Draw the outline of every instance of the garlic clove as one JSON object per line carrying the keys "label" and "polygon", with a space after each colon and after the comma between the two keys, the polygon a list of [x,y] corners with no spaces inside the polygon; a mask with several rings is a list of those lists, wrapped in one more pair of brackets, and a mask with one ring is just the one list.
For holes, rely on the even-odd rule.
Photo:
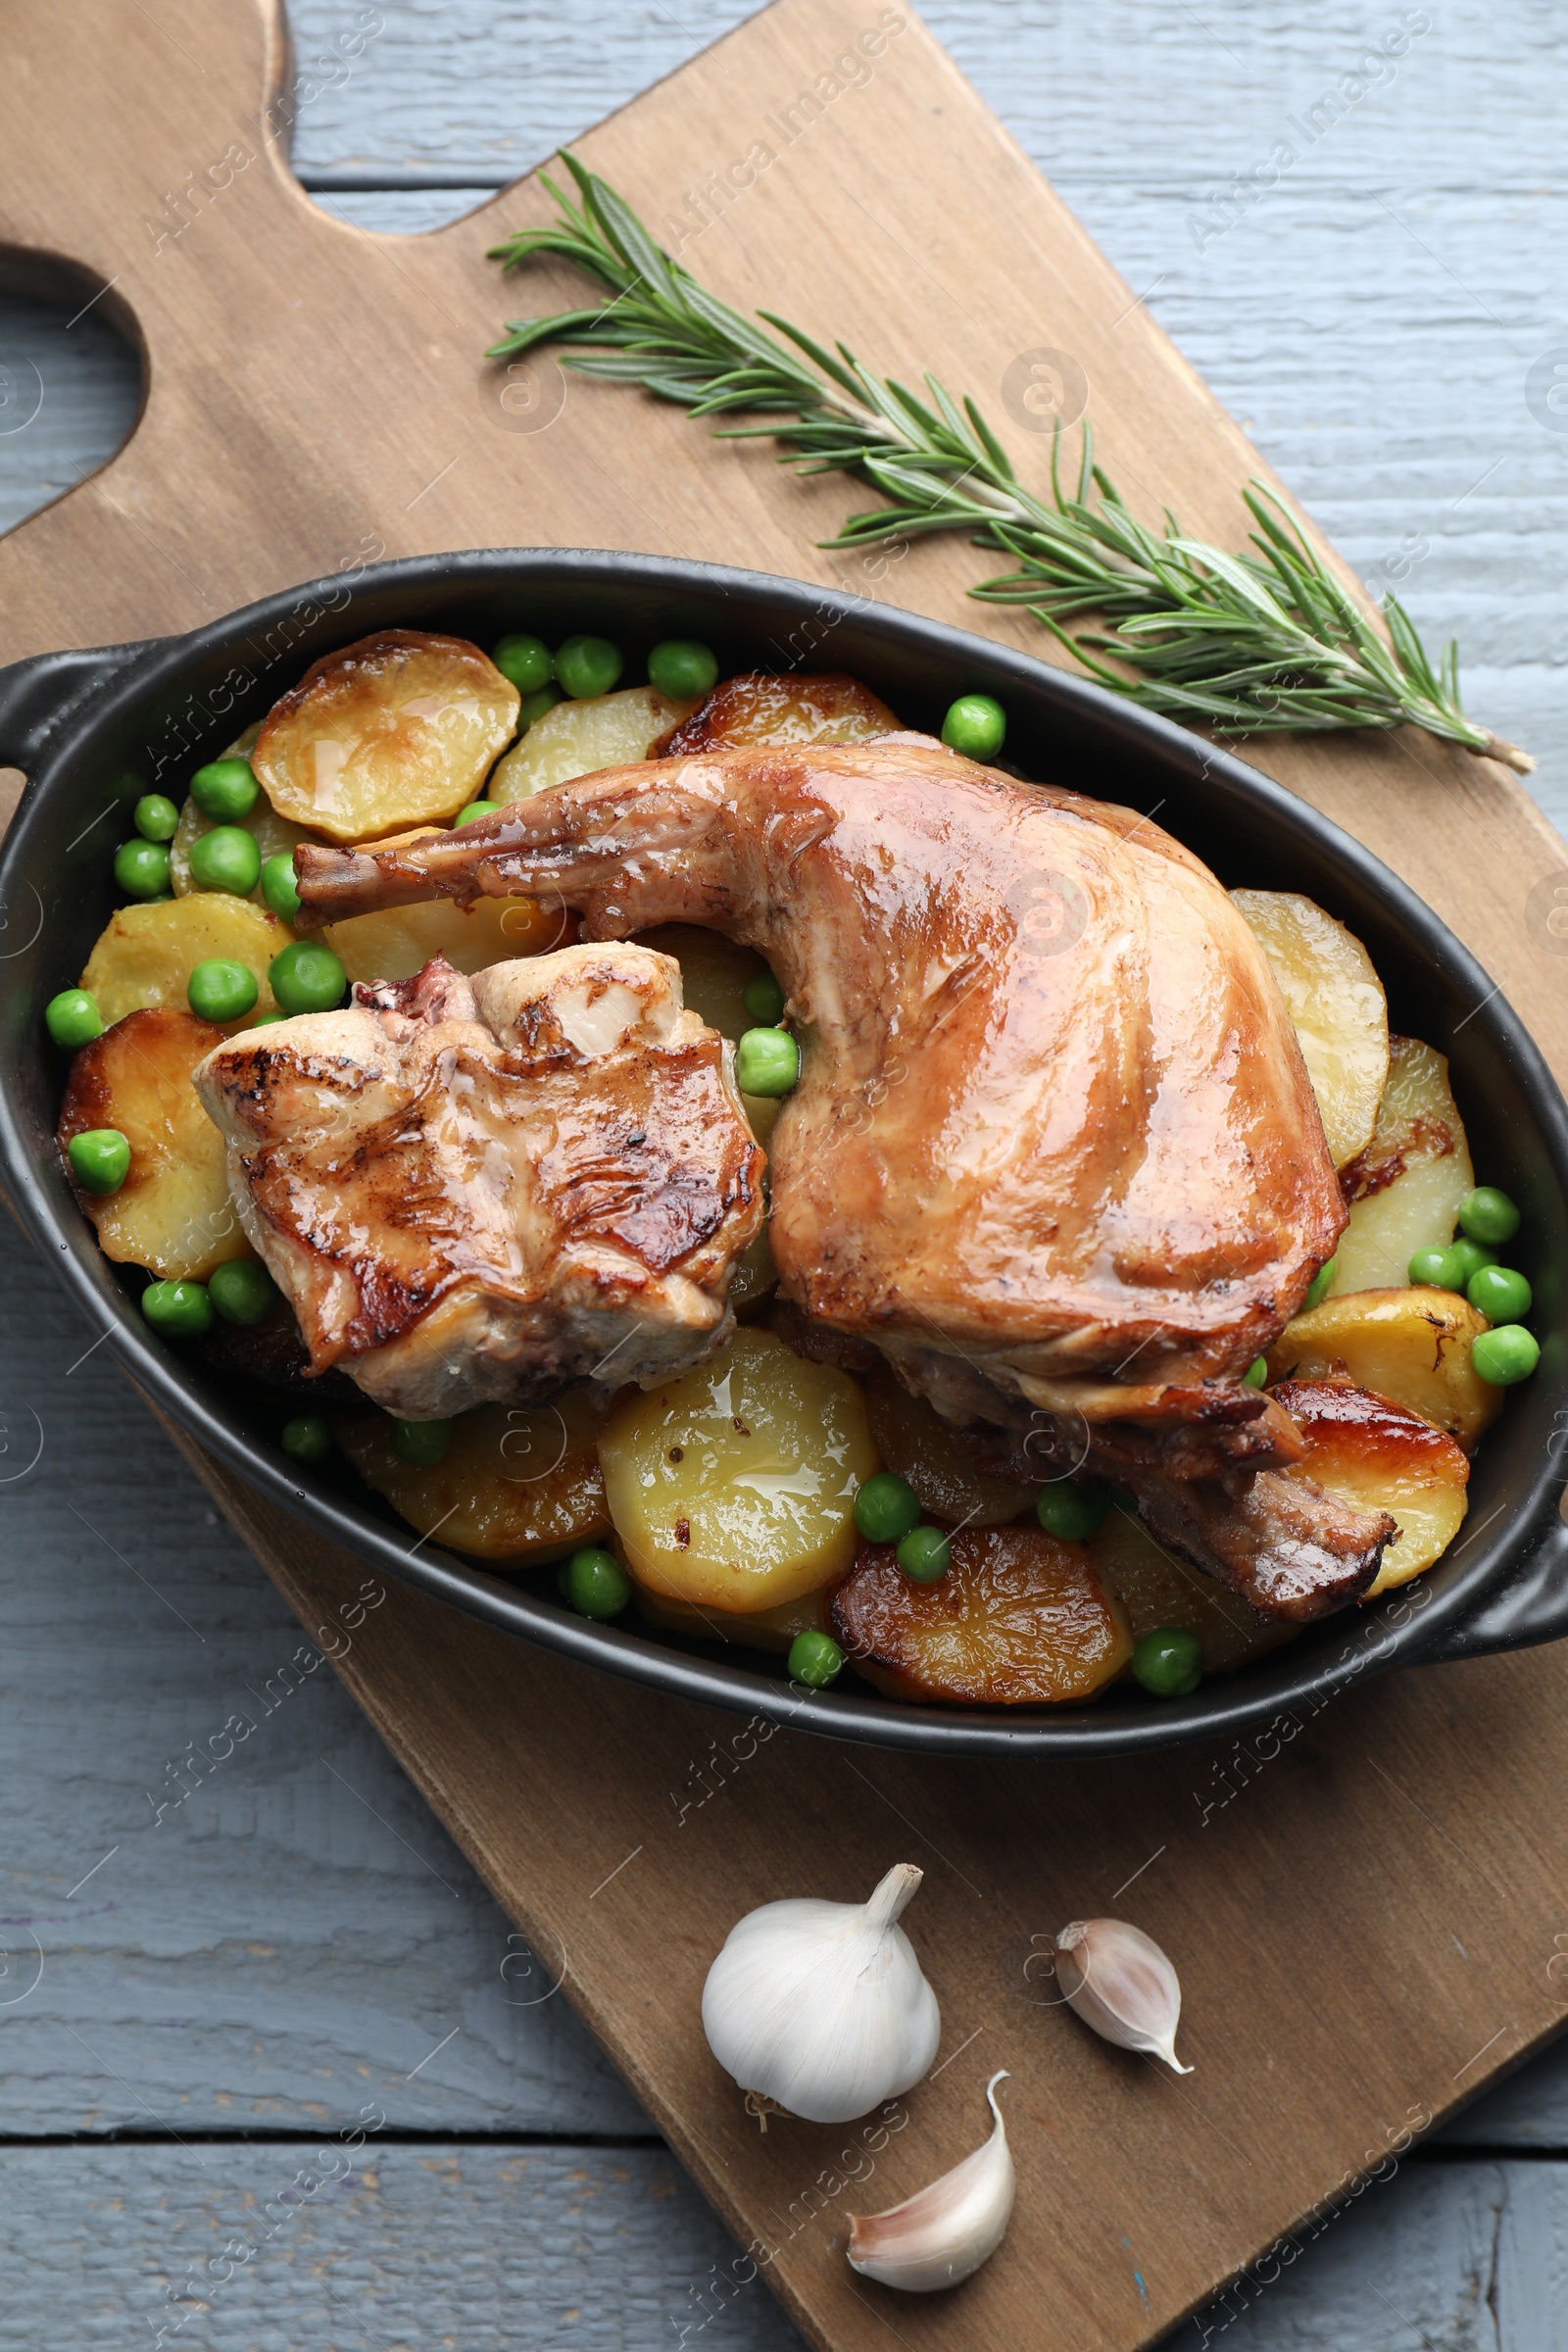
{"label": "garlic clove", "polygon": [[1176,1971],[1162,1949],[1140,1929],[1116,1920],[1104,1918],[1071,1923],[1056,1937],[1056,1972],[1065,1999],[1093,2030],[1116,2045],[1160,2058],[1180,2075],[1194,2071],[1177,2060],[1174,2045],[1181,2006],[1181,1989]]}
{"label": "garlic clove", "polygon": [[841,2123],[856,2119],[909,2088],[930,2069],[941,2037],[940,2010],[899,1918],[922,1881],[920,1869],[903,1863],[890,1870],[864,1905],[795,1898],[762,1905],[736,1923],[709,1973],[702,1998],[703,2025],[713,2056],[741,2086],[810,2122]]}
{"label": "garlic clove", "polygon": [[976,2272],[997,2248],[1005,2231],[1015,2198],[1015,2172],[995,2088],[1007,2076],[1004,2069],[993,2076],[985,2092],[995,2120],[990,2138],[958,2165],[899,2205],[873,2217],[851,2216],[848,2260],[858,2273],[906,2292],[931,2292],[956,2284]]}

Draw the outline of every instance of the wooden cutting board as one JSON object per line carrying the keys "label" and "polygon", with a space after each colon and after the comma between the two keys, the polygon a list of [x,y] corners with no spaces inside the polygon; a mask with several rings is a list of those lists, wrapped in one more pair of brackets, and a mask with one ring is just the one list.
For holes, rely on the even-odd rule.
{"label": "wooden cutting board", "polygon": [[[536,1948],[540,1995],[564,1988],[747,2247],[729,2279],[693,2280],[692,2330],[760,2274],[819,2344],[1142,2345],[1253,2259],[1252,2301],[1322,2226],[1329,2201],[1560,2027],[1568,2006],[1568,1653],[1560,1648],[1374,1682],[1242,1746],[1093,1767],[931,1763],[760,1730],[597,1678],[391,1587],[340,1665],[344,1680]],[[277,136],[299,104],[279,18],[258,0],[189,0],[179,13],[10,0],[0,232],[9,283],[92,298],[141,343],[149,393],[129,445],[100,472],[0,543],[6,656],[181,629],[292,581],[378,557],[486,543],[631,547],[816,577],[1044,651],[1028,623],[964,599],[986,560],[960,543],[920,544],[896,564],[828,558],[811,547],[862,494],[786,478],[759,448],[712,448],[680,414],[537,367],[511,379],[478,358],[504,318],[582,300],[580,282],[542,270],[504,287],[484,247],[548,207],[531,183],[432,237],[375,237],[318,213],[287,177]],[[1103,460],[1151,519],[1168,500],[1191,531],[1239,545],[1253,450],[912,17],[867,0],[783,0],[581,142],[700,274],[738,304],[774,306],[901,375],[939,364],[1043,469],[1048,444],[1011,389],[1041,352],[1065,354],[1087,380]],[[928,1872],[908,1922],[944,2006],[939,2067],[883,2130],[750,2123],[702,2043],[697,1997],[710,1956],[744,1908],[784,1892],[861,1895],[896,1858]],[[1472,946],[1568,1072],[1562,973],[1527,902],[1568,869],[1568,850],[1502,770],[1413,737],[1259,746],[1253,756],[1396,866]],[[893,2203],[983,2136],[982,2082],[1004,2065],[1020,2196],[1004,2251],[956,2296],[902,2300],[853,2278],[843,2259],[844,2213]],[[1070,1916],[1112,1910],[1139,1921],[1174,1954],[1185,1984],[1187,2079],[1107,2049],[1053,2000],[1041,1945]],[[172,1434],[301,1616],[319,1639],[364,1573]]]}

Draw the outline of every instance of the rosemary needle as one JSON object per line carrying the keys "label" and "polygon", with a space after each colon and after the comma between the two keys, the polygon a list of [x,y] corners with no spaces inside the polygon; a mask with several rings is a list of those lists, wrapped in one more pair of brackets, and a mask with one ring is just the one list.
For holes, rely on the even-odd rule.
{"label": "rosemary needle", "polygon": [[[977,545],[1004,553],[1013,567],[972,588],[979,600],[1025,606],[1100,682],[1147,708],[1225,736],[1414,725],[1528,773],[1535,760],[1465,716],[1453,640],[1435,666],[1404,610],[1391,594],[1381,607],[1387,634],[1321,561],[1283,500],[1254,478],[1243,494],[1255,526],[1245,553],[1231,554],[1186,536],[1168,511],[1158,535],[1137,520],[1095,458],[1087,418],[1076,483],[1064,493],[1054,440],[1049,502],[1027,490],[972,398],[958,402],[929,373],[919,393],[868,370],[841,341],[831,350],[772,312],[747,318],[720,301],[659,246],[622,196],[564,153],[578,201],[545,178],[558,215],[549,225],[520,231],[490,251],[509,270],[543,253],[571,262],[610,292],[609,302],[514,323],[488,356],[512,359],[547,341],[564,344],[566,364],[586,374],[638,387],[701,416],[758,419],[719,428],[724,438],[771,438],[797,472],[853,472],[887,503],[850,516],[827,547],[850,548],[934,532],[968,530]],[[1069,625],[1088,614],[1101,625],[1077,632]]]}

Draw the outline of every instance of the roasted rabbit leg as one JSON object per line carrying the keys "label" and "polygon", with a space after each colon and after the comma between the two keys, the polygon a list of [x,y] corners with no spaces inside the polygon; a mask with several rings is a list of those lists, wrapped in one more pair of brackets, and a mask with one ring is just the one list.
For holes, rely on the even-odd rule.
{"label": "roasted rabbit leg", "polygon": [[[295,861],[303,905],[320,921],[436,896],[527,895],[582,910],[586,937],[612,938],[671,920],[710,925],[764,952],[782,982],[803,1048],[802,1079],[770,1137],[773,1251],[783,1293],[815,1328],[873,1345],[952,1417],[1060,1433],[1131,1425],[1188,1479],[1293,1459],[1292,1425],[1240,1378],[1296,1310],[1346,1221],[1317,1108],[1283,1000],[1253,935],[1205,866],[1146,817],[1071,794],[1018,783],[921,739],[895,736],[862,745],[707,753],[610,771],[561,786],[448,835],[349,852],[302,845]],[[1348,1544],[1333,1544],[1320,1605],[1333,1606],[1369,1583],[1392,1525],[1362,1512]],[[1312,1592],[1292,1587],[1291,1614],[1311,1613]]]}

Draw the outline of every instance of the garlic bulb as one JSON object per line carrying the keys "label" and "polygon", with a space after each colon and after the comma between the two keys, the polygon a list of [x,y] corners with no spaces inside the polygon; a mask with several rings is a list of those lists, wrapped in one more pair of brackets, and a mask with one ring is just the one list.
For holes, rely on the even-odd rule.
{"label": "garlic bulb", "polygon": [[706,1980],[701,2010],[705,2032],[714,2057],[745,2090],[764,2094],[795,2115],[813,2122],[838,2123],[858,2118],[918,2082],[933,2062],[941,2033],[938,2003],[898,1919],[921,1882],[921,1870],[906,1863],[892,1868],[863,1906],[809,1899],[777,1900],[749,1913],[732,1930]]}
{"label": "garlic bulb", "polygon": [[1058,1981],[1067,2001],[1093,2030],[1118,2046],[1159,2057],[1179,2074],[1194,2071],[1177,2060],[1174,2043],[1181,2009],[1181,1989],[1175,1970],[1161,1948],[1140,1929],[1119,1921],[1104,1918],[1071,1923],[1056,1936]]}
{"label": "garlic bulb", "polygon": [[989,2139],[957,2166],[899,2205],[873,2217],[851,2216],[848,2260],[858,2272],[890,2286],[912,2292],[928,2292],[954,2285],[976,2272],[1002,2242],[1013,2205],[1016,2184],[1014,2168],[995,2091],[1006,2073],[994,2074],[985,2092],[996,2122]]}

